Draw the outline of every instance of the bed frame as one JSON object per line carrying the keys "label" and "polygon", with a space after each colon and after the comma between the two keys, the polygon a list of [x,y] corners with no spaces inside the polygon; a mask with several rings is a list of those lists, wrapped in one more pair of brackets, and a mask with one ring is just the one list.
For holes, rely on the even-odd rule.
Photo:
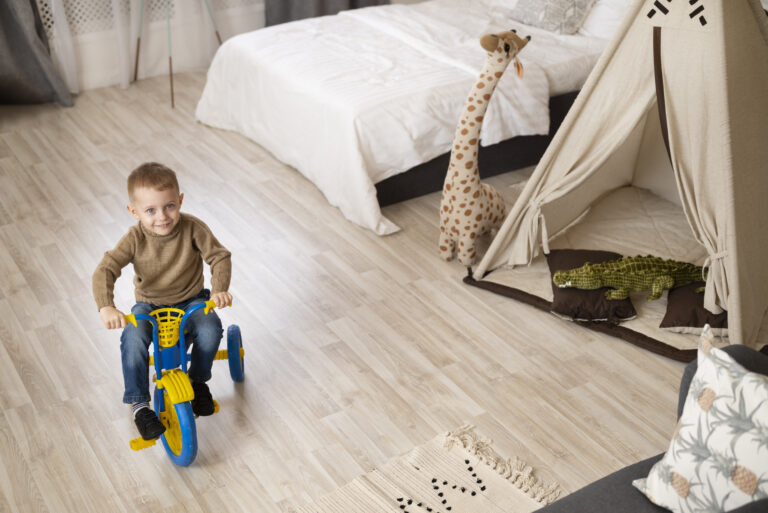
{"label": "bed frame", "polygon": [[[478,162],[481,177],[485,178],[513,170],[537,164],[553,137],[578,94],[578,90],[549,98],[550,128],[548,135],[518,136],[487,147],[480,146]],[[395,175],[375,184],[379,205],[382,207],[441,190],[443,186],[450,159],[450,151],[402,173]]]}

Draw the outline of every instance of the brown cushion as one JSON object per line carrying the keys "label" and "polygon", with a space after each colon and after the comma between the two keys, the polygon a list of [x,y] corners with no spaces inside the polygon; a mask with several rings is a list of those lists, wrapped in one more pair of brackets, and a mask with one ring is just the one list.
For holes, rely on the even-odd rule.
{"label": "brown cushion", "polygon": [[664,317],[660,325],[661,328],[666,328],[672,331],[685,333],[700,334],[704,324],[709,324],[716,336],[727,336],[727,312],[714,314],[703,307],[704,293],[697,293],[695,289],[706,286],[704,282],[696,282],[687,285],[671,289],[668,293],[667,309]]}
{"label": "brown cushion", "polygon": [[551,275],[550,280],[553,292],[552,312],[560,316],[579,321],[606,321],[615,323],[634,318],[636,312],[629,298],[621,300],[609,300],[605,298],[605,292],[611,288],[606,287],[594,290],[583,290],[572,288],[560,288],[553,283],[551,278],[556,270],[567,270],[577,268],[587,262],[596,263],[619,259],[623,255],[607,251],[562,249],[560,250],[551,250],[547,256],[547,260]]}

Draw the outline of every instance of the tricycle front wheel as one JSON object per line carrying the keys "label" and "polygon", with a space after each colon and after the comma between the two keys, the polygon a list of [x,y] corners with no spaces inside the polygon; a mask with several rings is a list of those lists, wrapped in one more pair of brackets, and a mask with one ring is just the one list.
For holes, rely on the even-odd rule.
{"label": "tricycle front wheel", "polygon": [[[172,404],[166,389],[155,389],[155,407],[156,413],[167,429],[161,437],[163,444],[170,459],[179,466],[188,466],[194,461],[197,451],[196,427],[193,412],[189,401],[176,404]],[[160,401],[159,401],[161,390],[163,394],[163,411],[158,411]]]}

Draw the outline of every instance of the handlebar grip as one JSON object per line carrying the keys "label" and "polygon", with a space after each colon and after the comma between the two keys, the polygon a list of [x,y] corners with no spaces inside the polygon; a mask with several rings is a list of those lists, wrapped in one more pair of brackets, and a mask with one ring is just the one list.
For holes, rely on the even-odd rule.
{"label": "handlebar grip", "polygon": [[[208,314],[212,309],[216,308],[216,304],[213,300],[209,300],[205,302],[204,314]],[[232,306],[232,302],[230,300],[230,302],[227,306],[231,307]]]}
{"label": "handlebar grip", "polygon": [[137,327],[137,322],[134,314],[129,314],[124,316],[127,323],[130,323],[134,325],[134,327]]}

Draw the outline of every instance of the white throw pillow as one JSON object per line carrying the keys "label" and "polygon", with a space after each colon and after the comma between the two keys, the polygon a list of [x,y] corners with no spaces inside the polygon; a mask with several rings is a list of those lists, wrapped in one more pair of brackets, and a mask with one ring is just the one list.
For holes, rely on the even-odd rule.
{"label": "white throw pillow", "polygon": [[605,38],[610,39],[614,34],[633,0],[597,0],[584,20],[578,32],[581,35]]}
{"label": "white throw pillow", "polygon": [[574,34],[579,28],[586,17],[595,0],[518,0],[510,15],[512,19],[519,21],[525,24],[562,34]]}
{"label": "white throw pillow", "polygon": [[676,512],[715,511],[728,511],[748,503],[768,496],[768,376],[749,372],[723,351],[712,346],[712,335],[706,328],[700,339],[697,371],[692,381],[682,413],[668,450],[661,460],[654,465],[647,478],[635,480],[632,484],[642,491],[653,503]]}

